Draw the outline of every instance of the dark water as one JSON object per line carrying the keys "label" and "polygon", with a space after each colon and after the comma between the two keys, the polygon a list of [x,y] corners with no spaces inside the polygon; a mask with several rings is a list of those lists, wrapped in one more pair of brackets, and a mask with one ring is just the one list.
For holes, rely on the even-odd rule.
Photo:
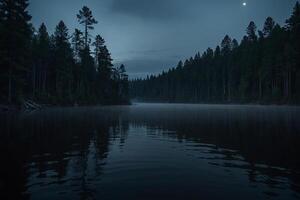
{"label": "dark water", "polygon": [[1,115],[0,132],[0,199],[111,199],[244,199],[300,199],[300,108],[295,107],[257,106],[186,105],[150,104],[138,104],[131,106],[120,106],[96,108],[80,108],[50,109],[32,113],[25,113],[17,115]]}

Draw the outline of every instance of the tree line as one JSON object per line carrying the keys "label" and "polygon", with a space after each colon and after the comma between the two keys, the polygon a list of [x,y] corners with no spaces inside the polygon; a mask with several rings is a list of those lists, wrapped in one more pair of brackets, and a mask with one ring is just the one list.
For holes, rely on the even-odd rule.
{"label": "tree line", "polygon": [[282,27],[274,22],[272,18],[268,17],[265,22],[262,30],[257,31],[257,27],[252,20],[246,30],[246,33],[239,45],[237,40],[226,35],[221,44],[214,49],[208,48],[202,55],[199,53],[184,62],[180,61],[176,67],[171,69],[156,76],[149,76],[145,79],[136,79],[130,82],[130,94],[132,98],[149,101],[181,102],[236,103],[300,103],[300,9],[299,2],[297,2],[289,19],[286,20],[286,24]]}
{"label": "tree line", "polygon": [[94,39],[90,34],[97,22],[89,8],[85,6],[81,9],[77,15],[78,22],[82,29],[76,29],[71,33],[64,22],[60,21],[56,27],[54,33],[50,35],[44,22],[36,31],[31,24],[31,17],[27,10],[29,4],[27,0],[0,0],[0,96],[0,102],[8,104],[19,104],[25,99],[30,99],[41,103],[65,105],[82,104],[125,104],[129,103],[128,79],[124,65],[115,68],[112,63],[112,58],[103,38],[98,34]]}

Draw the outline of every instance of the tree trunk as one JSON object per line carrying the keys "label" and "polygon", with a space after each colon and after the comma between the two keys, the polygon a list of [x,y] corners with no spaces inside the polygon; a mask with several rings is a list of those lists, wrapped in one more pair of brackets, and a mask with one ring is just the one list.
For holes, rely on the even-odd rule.
{"label": "tree trunk", "polygon": [[73,101],[72,88],[72,82],[70,81],[68,81],[68,87],[69,99],[71,103]]}
{"label": "tree trunk", "polygon": [[85,26],[85,47],[89,46],[88,45],[88,26],[86,21]]}
{"label": "tree trunk", "polygon": [[228,85],[228,92],[227,101],[230,102],[231,100],[231,89]]}
{"label": "tree trunk", "polygon": [[290,93],[291,88],[290,90],[291,86],[291,72],[290,67],[288,67],[285,79],[284,83],[285,81],[284,93],[285,99],[287,102],[290,101],[290,95],[291,91]]}
{"label": "tree trunk", "polygon": [[44,94],[46,93],[46,87],[47,83],[46,85],[47,81],[47,68],[45,64],[43,75],[42,89]]}
{"label": "tree trunk", "polygon": [[231,83],[231,79],[229,74],[228,73],[227,80],[227,101],[230,102],[231,100],[231,88],[230,87]]}
{"label": "tree trunk", "polygon": [[57,97],[59,93],[59,84],[58,75],[56,75],[56,80],[55,87],[57,89],[55,89]]}
{"label": "tree trunk", "polygon": [[33,70],[32,80],[33,88],[32,90],[33,94],[33,98],[35,98],[36,88],[36,66],[34,63]]}
{"label": "tree trunk", "polygon": [[259,101],[263,100],[262,99],[262,80],[260,75],[259,80]]}
{"label": "tree trunk", "polygon": [[223,79],[222,77],[223,81],[222,79],[223,85],[223,98],[222,96],[224,102],[226,98],[226,81],[225,74],[223,71]]}
{"label": "tree trunk", "polygon": [[8,103],[11,104],[12,100],[12,77],[13,79],[12,75],[13,77],[11,66],[10,67],[9,71],[8,84]]}

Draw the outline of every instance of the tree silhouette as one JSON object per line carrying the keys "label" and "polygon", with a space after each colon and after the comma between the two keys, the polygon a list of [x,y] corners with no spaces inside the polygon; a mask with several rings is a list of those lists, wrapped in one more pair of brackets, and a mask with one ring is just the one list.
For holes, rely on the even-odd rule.
{"label": "tree silhouette", "polygon": [[33,96],[36,97],[36,95],[39,99],[42,95],[46,95],[47,91],[47,83],[49,76],[50,54],[50,38],[45,24],[43,22],[38,31],[38,33],[35,39],[35,43],[33,45],[33,67],[32,72]]}
{"label": "tree silhouette", "polygon": [[271,34],[275,26],[275,22],[274,21],[271,17],[268,17],[265,22],[263,30],[263,36],[265,37],[269,37]]}
{"label": "tree silhouette", "polygon": [[80,51],[84,49],[84,45],[83,34],[79,29],[75,29],[75,33],[74,31],[72,38],[72,43],[75,59],[78,63],[80,60]]}
{"label": "tree silhouette", "polygon": [[27,13],[28,1],[26,0],[1,0],[0,3],[0,42],[1,50],[0,52],[1,76],[6,80],[7,84],[3,84],[8,88],[3,89],[6,93],[7,100],[10,104],[13,101],[18,101],[23,96],[22,92],[25,85],[24,80],[29,64],[27,61],[29,60],[30,38],[32,31],[31,27],[29,23],[31,16]]}
{"label": "tree silhouette", "polygon": [[94,25],[98,23],[94,18],[92,14],[92,11],[86,6],[84,6],[79,12],[79,14],[77,16],[79,23],[83,25],[84,26],[85,40],[85,47],[87,47],[89,42],[89,37],[88,30],[93,30],[94,28],[93,24]]}
{"label": "tree silhouette", "polygon": [[256,41],[257,39],[256,30],[257,28],[254,22],[252,21],[251,21],[247,28],[247,32],[248,40],[252,42]]}
{"label": "tree silhouette", "polygon": [[66,26],[63,21],[60,21],[56,28],[54,35],[55,37],[54,60],[55,66],[56,66],[55,75],[55,92],[58,99],[60,101],[64,103],[70,102],[72,99],[72,81],[73,77],[72,75],[74,63],[72,49],[68,39],[69,37],[68,30]]}
{"label": "tree silhouette", "polygon": [[97,35],[95,39],[95,43],[94,41],[93,46],[96,48],[94,49],[95,55],[95,62],[98,67],[99,63],[99,55],[101,51],[102,48],[104,47],[105,41],[100,35]]}
{"label": "tree silhouette", "polygon": [[93,44],[95,47],[95,53],[93,54],[90,49],[90,44],[91,38],[88,31],[93,29],[97,21],[93,18],[92,13],[87,7],[83,7],[80,11],[77,17],[79,21],[85,28],[85,34],[78,29],[76,29],[70,38],[68,29],[64,22],[60,21],[55,30],[54,35],[49,35],[46,26],[43,22],[36,32],[30,25],[30,17],[26,10],[28,5],[28,0],[0,0],[0,89],[0,102],[19,105],[27,99],[31,99],[38,102],[48,104],[66,105],[81,104],[116,104],[129,102],[128,91],[120,88],[128,88],[128,80],[125,82],[125,69],[121,70],[113,67],[111,56],[107,48],[104,44],[104,39],[98,35]]}
{"label": "tree silhouette", "polygon": [[130,81],[130,89],[131,97],[148,101],[187,102],[226,103],[230,102],[235,103],[299,103],[300,99],[300,93],[298,89],[300,86],[300,24],[300,7],[298,1],[294,8],[291,16],[286,22],[286,26],[282,27],[274,22],[272,18],[268,17],[265,22],[262,30],[259,30],[259,39],[257,36],[257,28],[254,22],[250,22],[246,30],[246,34],[240,43],[226,35],[219,46],[213,51],[209,48],[201,55],[197,52],[193,59],[187,59],[184,64],[180,61],[177,67],[171,69],[156,76],[149,76],[145,79],[138,79]]}

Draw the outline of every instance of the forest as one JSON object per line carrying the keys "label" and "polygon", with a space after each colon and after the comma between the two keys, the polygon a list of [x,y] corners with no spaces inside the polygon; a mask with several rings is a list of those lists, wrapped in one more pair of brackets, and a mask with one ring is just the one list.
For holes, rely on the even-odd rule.
{"label": "forest", "polygon": [[44,23],[36,30],[31,23],[31,17],[27,10],[29,5],[28,0],[0,0],[0,100],[0,104],[9,105],[21,105],[23,101],[28,99],[42,104],[59,105],[81,105],[116,104],[129,104],[128,78],[124,65],[115,68],[112,63],[112,58],[103,38],[99,35],[92,37],[91,32],[97,23],[91,11],[88,7],[84,6],[77,14],[78,28],[71,32],[62,20],[58,23],[53,34],[49,34]]}
{"label": "forest", "polygon": [[292,12],[292,14],[283,27],[278,24],[270,17],[267,18],[263,26],[262,30],[258,30],[256,25],[252,20],[246,30],[246,34],[240,43],[236,40],[226,35],[219,46],[214,49],[209,48],[202,54],[198,53],[193,57],[184,61],[179,61],[178,65],[166,72],[156,75],[149,76],[145,79],[135,79],[130,82],[130,94],[132,98],[144,101],[171,102],[219,103],[255,103],[296,104],[300,104],[300,9],[299,2],[297,2]]}

